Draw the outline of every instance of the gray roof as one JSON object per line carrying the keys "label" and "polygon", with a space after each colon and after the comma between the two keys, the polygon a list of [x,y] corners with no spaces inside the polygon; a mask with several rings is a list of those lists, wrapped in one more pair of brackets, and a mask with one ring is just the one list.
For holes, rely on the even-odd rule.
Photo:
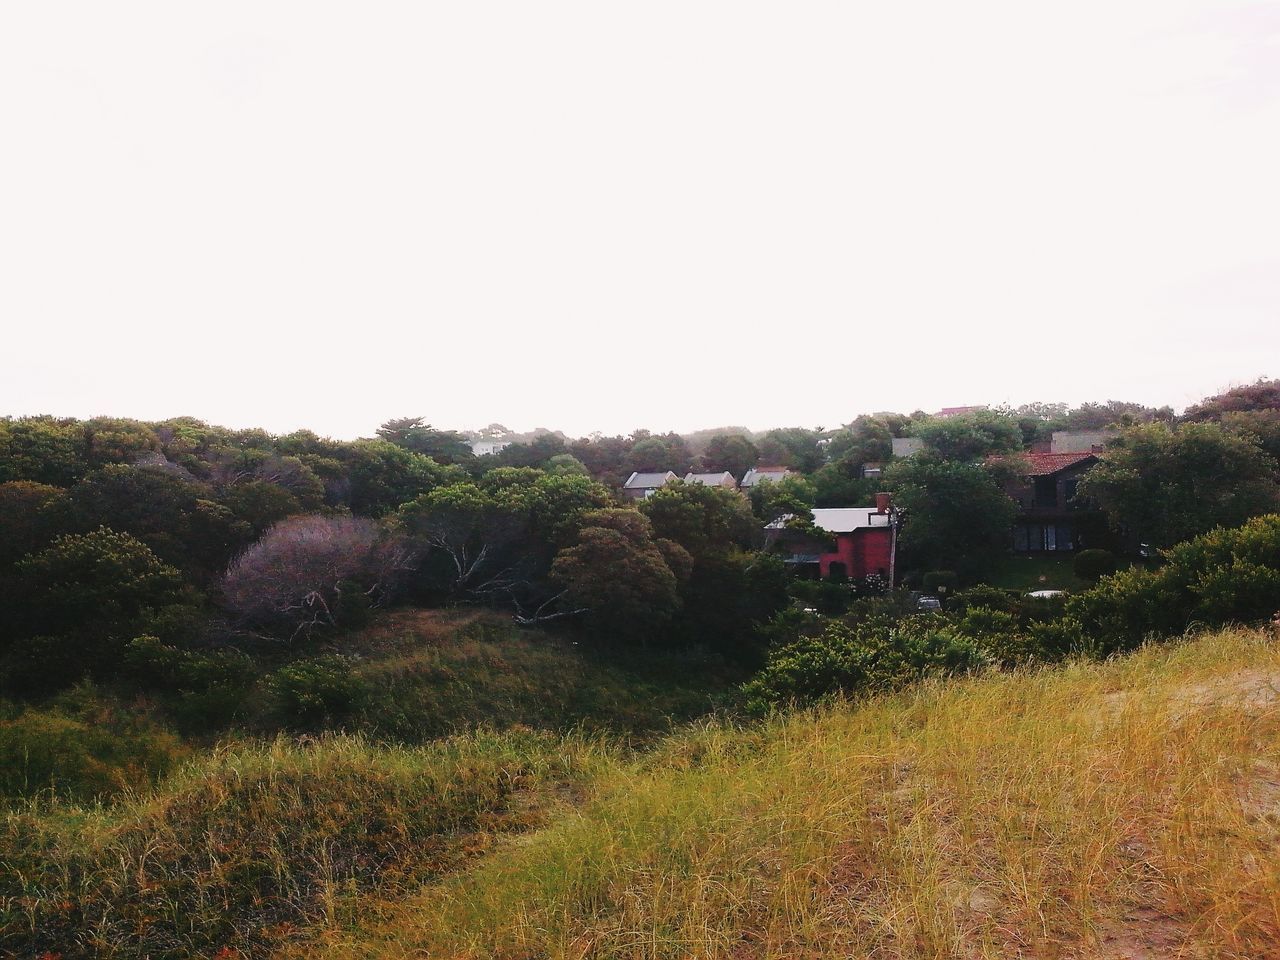
{"label": "gray roof", "polygon": [[644,473],[634,472],[624,484],[625,489],[644,489],[661,487],[667,483],[678,478],[671,470],[661,473]]}
{"label": "gray roof", "polygon": [[759,469],[755,468],[749,469],[743,478],[741,485],[745,487],[753,486],[763,480],[778,482],[791,473],[786,467],[764,467]]}

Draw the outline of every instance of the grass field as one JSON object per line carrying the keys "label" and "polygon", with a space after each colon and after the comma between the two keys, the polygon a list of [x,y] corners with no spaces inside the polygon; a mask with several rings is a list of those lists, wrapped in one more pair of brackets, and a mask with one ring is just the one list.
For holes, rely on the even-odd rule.
{"label": "grass field", "polygon": [[289,949],[293,957],[587,958],[1094,957],[1101,958],[1228,957],[1256,959],[1280,955],[1280,709],[1280,653],[1255,632],[1230,631],[1109,662],[927,685],[896,696],[783,718],[752,728],[708,724],[679,733],[651,754],[609,765],[579,808],[401,902],[369,902],[357,927],[336,925]]}
{"label": "grass field", "polygon": [[158,783],[102,807],[46,798],[13,806],[0,826],[0,955],[82,957],[474,958],[478,960],[749,960],[815,958],[1249,958],[1280,957],[1280,651],[1257,631],[1229,630],[1114,660],[924,684],[903,693],[745,724],[699,720],[639,751],[602,734],[480,730],[422,747],[392,747],[349,736],[236,744],[190,759]]}

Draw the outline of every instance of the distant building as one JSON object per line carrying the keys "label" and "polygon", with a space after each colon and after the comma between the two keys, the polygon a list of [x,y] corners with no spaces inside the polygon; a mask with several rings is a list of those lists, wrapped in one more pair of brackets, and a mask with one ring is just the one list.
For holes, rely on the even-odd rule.
{"label": "distant building", "polygon": [[623,494],[630,499],[638,500],[647,498],[668,483],[679,479],[675,473],[669,470],[661,473],[656,472],[646,473],[633,472],[623,486]]}
{"label": "distant building", "polygon": [[923,450],[924,444],[922,439],[914,437],[892,438],[892,455],[896,458],[909,458],[917,454]]}
{"label": "distant building", "polygon": [[763,480],[767,480],[775,483],[779,482],[792,472],[787,468],[780,466],[764,466],[757,468],[750,468],[744,476],[741,482],[741,488],[748,491]]}
{"label": "distant building", "polygon": [[886,494],[877,494],[877,507],[819,508],[813,510],[814,526],[829,535],[834,544],[815,540],[812,536],[788,527],[789,517],[780,518],[765,528],[781,547],[787,564],[803,575],[833,579],[862,578],[875,573],[889,578],[892,574],[895,533],[892,522],[890,497]]}
{"label": "distant building", "polygon": [[469,442],[472,452],[476,456],[481,456],[492,455],[500,452],[507,447],[511,445],[510,441],[487,439],[474,439]]}
{"label": "distant building", "polygon": [[1105,449],[1106,443],[1120,434],[1117,430],[1094,430],[1092,431],[1053,431],[1048,452],[1056,454],[1065,453],[1098,453]]}
{"label": "distant building", "polygon": [[1019,477],[1005,485],[1005,492],[1018,503],[1019,513],[1013,527],[1013,550],[1023,553],[1071,551],[1091,547],[1109,547],[1111,543],[1104,517],[1093,505],[1077,497],[1076,488],[1081,477],[1098,462],[1099,458],[1091,452],[1059,453],[1033,453],[1021,454],[1027,468]]}
{"label": "distant building", "polygon": [[685,483],[722,487],[731,490],[737,490],[737,483],[732,474],[725,471],[718,473],[688,473],[684,478]]}

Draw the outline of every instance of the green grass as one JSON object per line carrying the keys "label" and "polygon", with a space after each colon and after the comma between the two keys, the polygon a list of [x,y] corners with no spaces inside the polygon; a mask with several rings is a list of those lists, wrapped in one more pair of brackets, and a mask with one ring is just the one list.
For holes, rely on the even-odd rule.
{"label": "green grass", "polygon": [[110,806],[85,806],[56,799],[17,805],[0,820],[0,952],[23,956],[184,958],[194,956],[257,956],[309,925],[350,923],[364,896],[397,897],[429,878],[452,869],[501,834],[534,826],[562,793],[589,777],[608,750],[602,742],[579,736],[570,740],[530,733],[504,735],[481,732],[419,748],[377,747],[356,737],[325,737],[310,743],[232,744],[190,763],[149,790],[130,795]]}
{"label": "green grass", "polygon": [[583,728],[646,736],[671,730],[672,725],[707,713],[746,676],[712,655],[612,647],[597,652],[590,644],[538,630],[519,630],[508,619],[487,612],[405,610],[386,615],[373,627],[349,638],[344,649],[361,657],[355,672],[369,683],[370,701],[354,723],[374,735],[413,742],[482,725],[557,730]]}
{"label": "green grass", "polygon": [[1047,556],[1009,555],[1003,558],[1000,563],[987,578],[987,582],[996,587],[1027,592],[1044,589],[1053,589],[1077,592],[1088,588],[1090,584],[1075,576],[1073,568],[1074,556],[1070,553]]}
{"label": "green grass", "polygon": [[651,754],[609,766],[580,810],[397,904],[374,905],[356,926],[333,925],[288,952],[297,957],[681,960],[848,957],[942,958],[1207,956],[1241,958],[1272,956],[1280,934],[1280,718],[1272,685],[1280,685],[1280,653],[1256,632],[1228,631],[1187,643],[1149,649],[1125,660],[926,684],[896,695],[778,718],[756,727],[703,724],[672,737]]}

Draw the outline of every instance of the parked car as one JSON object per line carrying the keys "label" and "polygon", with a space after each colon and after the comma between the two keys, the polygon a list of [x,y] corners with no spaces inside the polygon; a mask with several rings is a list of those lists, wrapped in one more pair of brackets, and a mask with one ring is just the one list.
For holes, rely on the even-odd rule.
{"label": "parked car", "polygon": [[925,595],[918,598],[916,602],[917,610],[924,611],[942,611],[942,603],[938,597]]}
{"label": "parked car", "polygon": [[1050,599],[1066,595],[1066,591],[1054,589],[1042,589],[1029,592],[1027,596],[1031,598],[1040,599]]}

